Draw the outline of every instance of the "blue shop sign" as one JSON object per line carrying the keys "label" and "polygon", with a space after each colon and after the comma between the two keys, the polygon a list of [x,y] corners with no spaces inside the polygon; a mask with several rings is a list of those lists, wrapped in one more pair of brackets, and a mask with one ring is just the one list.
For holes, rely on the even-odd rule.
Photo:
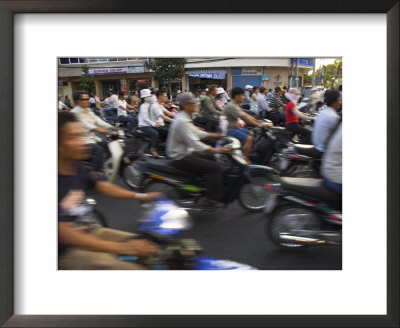
{"label": "blue shop sign", "polygon": [[234,76],[238,76],[242,75],[242,68],[240,67],[232,67],[231,70],[231,75]]}
{"label": "blue shop sign", "polygon": [[203,70],[189,70],[185,72],[185,74],[191,77],[197,78],[212,79],[216,79],[225,80],[227,75],[227,70],[225,69],[213,69],[215,70],[209,69],[205,69]]}
{"label": "blue shop sign", "polygon": [[262,75],[261,78],[262,81],[269,81],[270,79],[270,75]]}
{"label": "blue shop sign", "polygon": [[[298,65],[305,66],[313,66],[313,58],[298,58]],[[293,59],[290,59],[290,64],[293,64]]]}

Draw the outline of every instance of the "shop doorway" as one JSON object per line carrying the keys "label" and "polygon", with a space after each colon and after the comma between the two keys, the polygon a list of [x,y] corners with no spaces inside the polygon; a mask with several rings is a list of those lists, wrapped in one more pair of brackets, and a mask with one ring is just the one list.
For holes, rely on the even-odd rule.
{"label": "shop doorway", "polygon": [[110,92],[111,93],[118,94],[120,90],[119,84],[119,80],[105,80],[101,81],[102,88],[102,92],[103,98],[106,98]]}
{"label": "shop doorway", "polygon": [[138,92],[143,89],[149,89],[151,86],[151,78],[147,78],[145,79],[132,79],[128,80],[128,85],[129,95],[132,96],[135,91],[139,91]]}

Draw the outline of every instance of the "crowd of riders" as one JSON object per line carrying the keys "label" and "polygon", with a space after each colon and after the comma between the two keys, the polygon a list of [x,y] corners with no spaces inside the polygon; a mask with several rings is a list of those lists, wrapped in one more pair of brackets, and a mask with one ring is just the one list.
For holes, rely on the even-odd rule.
{"label": "crowd of riders", "polygon": [[[135,268],[119,264],[114,254],[149,255],[158,253],[156,247],[150,243],[133,240],[131,235],[105,230],[90,234],[75,228],[73,222],[76,218],[75,208],[80,206],[87,190],[95,188],[100,192],[112,197],[148,200],[154,199],[158,194],[141,194],[118,187],[101,179],[103,156],[108,150],[101,136],[110,134],[113,129],[122,126],[128,138],[135,138],[135,129],[151,138],[150,153],[155,158],[159,157],[156,146],[159,140],[165,142],[167,157],[173,160],[178,169],[196,174],[207,176],[207,192],[205,202],[217,207],[221,199],[223,171],[213,155],[231,152],[229,148],[219,146],[215,141],[225,135],[239,139],[244,155],[249,165],[254,133],[248,128],[256,126],[266,128],[281,126],[295,133],[300,143],[313,144],[322,157],[320,176],[327,187],[341,194],[342,190],[342,90],[326,90],[315,88],[311,97],[312,109],[306,113],[299,108],[301,93],[298,89],[277,87],[273,90],[248,85],[243,89],[235,86],[229,93],[217,85],[211,85],[205,90],[196,90],[192,92],[180,92],[171,100],[166,89],[143,89],[129,97],[124,94],[111,94],[101,102],[96,95],[83,91],[74,92],[72,101],[67,95],[64,100],[58,99],[59,120],[58,133],[59,183],[59,243],[60,267],[74,268],[76,263],[81,262],[93,267],[92,262],[114,263],[113,268],[130,269]],[[92,172],[84,171],[79,164],[83,159],[92,162]],[[302,121],[312,122],[312,129],[306,128]]]}

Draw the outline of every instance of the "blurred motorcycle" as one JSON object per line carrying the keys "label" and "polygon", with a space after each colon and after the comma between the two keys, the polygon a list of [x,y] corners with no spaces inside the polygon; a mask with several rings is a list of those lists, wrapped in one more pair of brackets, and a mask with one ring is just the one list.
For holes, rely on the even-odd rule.
{"label": "blurred motorcycle", "polygon": [[279,184],[266,184],[265,187],[270,194],[264,210],[268,218],[266,225],[266,235],[277,245],[286,249],[296,249],[308,246],[326,245],[341,246],[342,242],[342,230],[341,195],[325,187],[322,179],[293,178],[284,177]]}

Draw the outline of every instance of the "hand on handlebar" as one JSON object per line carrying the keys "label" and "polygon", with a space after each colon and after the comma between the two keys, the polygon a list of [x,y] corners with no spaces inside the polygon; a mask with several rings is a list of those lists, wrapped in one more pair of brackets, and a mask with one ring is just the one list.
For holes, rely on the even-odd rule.
{"label": "hand on handlebar", "polygon": [[136,195],[137,195],[136,199],[143,201],[150,201],[154,200],[158,197],[162,195],[162,193],[158,192],[147,192],[149,193],[141,194],[137,193]]}
{"label": "hand on handlebar", "polygon": [[154,243],[150,241],[142,239],[134,239],[132,240],[128,240],[130,241],[124,243],[120,243],[120,245],[119,254],[126,255],[149,256],[153,256],[159,254],[160,251],[158,246]]}
{"label": "hand on handlebar", "polygon": [[228,147],[222,147],[218,149],[218,153],[230,153],[232,149]]}

